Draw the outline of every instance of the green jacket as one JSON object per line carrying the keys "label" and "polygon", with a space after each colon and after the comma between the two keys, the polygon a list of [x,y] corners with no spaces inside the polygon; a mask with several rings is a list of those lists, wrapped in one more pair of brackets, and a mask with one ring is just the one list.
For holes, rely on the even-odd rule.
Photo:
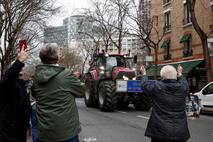
{"label": "green jacket", "polygon": [[45,65],[38,65],[36,68],[32,90],[32,94],[36,99],[37,109],[38,127],[38,131],[40,140],[50,142],[62,141],[67,140],[77,135],[81,130],[78,112],[75,100],[75,97],[83,96],[85,92],[85,88],[84,84],[80,82],[77,78],[70,74],[69,70],[59,66],[52,65],[48,65],[44,64]]}

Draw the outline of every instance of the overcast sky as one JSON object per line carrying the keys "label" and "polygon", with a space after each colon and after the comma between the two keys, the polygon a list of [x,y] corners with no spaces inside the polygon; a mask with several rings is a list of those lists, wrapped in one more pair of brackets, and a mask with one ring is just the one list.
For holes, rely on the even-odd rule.
{"label": "overcast sky", "polygon": [[90,4],[90,0],[57,0],[56,3],[57,6],[61,6],[62,13],[57,15],[57,16],[52,17],[50,21],[49,23],[48,21],[48,25],[55,26],[57,26],[62,25],[62,21],[64,18],[76,13],[79,10],[77,9],[84,8],[88,8]]}

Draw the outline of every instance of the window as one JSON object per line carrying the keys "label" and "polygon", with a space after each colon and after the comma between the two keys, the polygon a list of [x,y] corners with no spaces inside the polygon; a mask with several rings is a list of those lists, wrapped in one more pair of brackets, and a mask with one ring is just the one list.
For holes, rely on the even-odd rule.
{"label": "window", "polygon": [[184,16],[183,25],[190,23],[191,23],[191,13],[188,7],[188,5],[185,1],[184,6]]}
{"label": "window", "polygon": [[183,43],[184,45],[183,57],[187,57],[192,56],[192,38],[191,34],[187,34],[189,35],[185,35],[181,38],[180,43]]}
{"label": "window", "polygon": [[165,13],[164,14],[164,22],[165,20],[164,32],[167,32],[171,30],[171,12],[169,11]]}
{"label": "window", "polygon": [[213,84],[210,84],[210,85],[206,87],[203,91],[203,95],[206,95],[213,94]]}
{"label": "window", "polygon": [[113,57],[107,57],[106,60],[106,70],[109,70],[113,68],[111,67],[117,66],[121,67],[125,67],[126,66],[125,61],[126,60],[122,57],[118,57],[120,56],[115,57],[111,56]]}
{"label": "window", "polygon": [[213,0],[209,0],[211,6],[213,6]]}
{"label": "window", "polygon": [[161,48],[164,48],[164,60],[170,60],[171,58],[171,57],[170,50],[171,52],[170,46],[170,42],[172,41],[168,40],[165,40],[161,46]]}
{"label": "window", "polygon": [[163,0],[163,5],[167,4],[171,2],[171,0]]}
{"label": "window", "polygon": [[213,56],[213,38],[210,38],[206,41],[208,41],[208,47],[209,55],[212,56]]}

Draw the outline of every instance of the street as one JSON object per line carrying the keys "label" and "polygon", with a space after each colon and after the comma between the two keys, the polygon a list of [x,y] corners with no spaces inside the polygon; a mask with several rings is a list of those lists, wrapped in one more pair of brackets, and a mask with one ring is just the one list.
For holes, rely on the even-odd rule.
{"label": "street", "polygon": [[[81,122],[82,130],[80,134],[80,138],[81,142],[93,142],[91,141],[100,142],[150,142],[150,139],[144,136],[145,129],[151,112],[141,111],[135,111],[131,105],[124,110],[120,111],[118,110],[114,112],[102,112],[98,109],[94,108],[88,108],[85,106],[83,98],[79,98],[76,100],[79,110],[80,120]],[[193,119],[189,118],[188,122],[191,135],[191,139],[187,142],[213,142],[213,115],[202,115],[197,119]]]}

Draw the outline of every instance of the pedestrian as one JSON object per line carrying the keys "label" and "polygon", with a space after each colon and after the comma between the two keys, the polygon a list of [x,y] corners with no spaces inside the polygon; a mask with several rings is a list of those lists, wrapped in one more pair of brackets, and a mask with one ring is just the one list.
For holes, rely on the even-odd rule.
{"label": "pedestrian", "polygon": [[37,66],[35,72],[33,81],[32,92],[33,97],[35,97],[36,101],[36,106],[38,125],[38,130],[39,140],[42,142],[79,142],[79,138],[78,135],[81,130],[79,119],[79,116],[75,100],[75,97],[84,96],[85,88],[84,84],[79,81],[76,76],[70,73],[70,70],[65,68],[66,67],[59,66],[59,52],[58,45],[54,43],[50,43],[40,50],[39,56],[43,64]]}
{"label": "pedestrian", "polygon": [[201,109],[200,105],[200,101],[198,96],[193,94],[190,94],[190,102],[192,103],[192,107],[193,115],[191,115],[195,118],[199,118],[200,114],[200,109]]}
{"label": "pedestrian", "polygon": [[162,68],[160,72],[161,80],[157,81],[148,81],[145,69],[143,65],[140,70],[142,74],[142,85],[145,92],[146,93],[152,96],[153,105],[151,115],[146,129],[145,136],[150,137],[152,142],[186,142],[190,138],[190,134],[188,128],[187,118],[185,109],[186,99],[189,89],[188,84],[186,80],[182,75],[182,68],[179,64],[177,71],[172,65],[167,65]]}
{"label": "pedestrian", "polygon": [[6,72],[2,77],[0,83],[0,142],[26,142],[27,132],[28,129],[30,125],[29,125],[31,113],[30,97],[27,93],[26,85],[26,81],[23,79],[24,71],[24,62],[27,58],[28,54],[27,50],[22,48],[22,50],[18,53],[18,57],[17,59]]}

